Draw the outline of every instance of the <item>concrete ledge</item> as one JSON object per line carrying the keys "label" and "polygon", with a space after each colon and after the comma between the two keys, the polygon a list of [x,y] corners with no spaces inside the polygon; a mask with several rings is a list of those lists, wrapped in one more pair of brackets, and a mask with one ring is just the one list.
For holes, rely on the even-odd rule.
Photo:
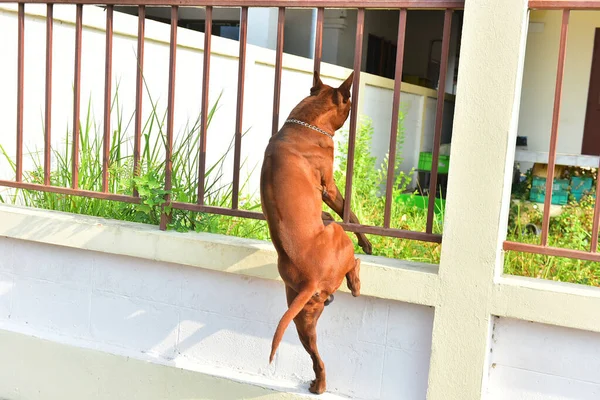
{"label": "concrete ledge", "polygon": [[230,379],[217,377],[198,372],[143,361],[124,356],[109,354],[104,352],[71,346],[16,333],[0,330],[0,352],[4,360],[14,360],[0,363],[0,398],[13,399],[46,400],[97,400],[101,399],[120,400],[131,400],[135,399],[152,400],[210,399],[212,400],[253,399],[269,400],[274,399],[306,399],[314,396],[280,392],[269,388],[238,382]]}
{"label": "concrete ledge", "polygon": [[497,279],[493,292],[491,313],[497,316],[571,328],[596,332],[600,333],[600,320],[593,315],[600,307],[600,288],[538,279],[505,275]]}
{"label": "concrete ledge", "polygon": [[[276,253],[271,244],[267,242],[206,233],[192,233],[162,232],[155,226],[110,220],[79,215],[4,205],[0,205],[0,236],[29,241],[173,263],[279,281],[276,265]],[[440,282],[437,273],[437,266],[379,257],[360,255],[363,262],[361,269],[362,291],[363,295],[430,306],[438,304]],[[340,290],[348,292],[343,284]]]}

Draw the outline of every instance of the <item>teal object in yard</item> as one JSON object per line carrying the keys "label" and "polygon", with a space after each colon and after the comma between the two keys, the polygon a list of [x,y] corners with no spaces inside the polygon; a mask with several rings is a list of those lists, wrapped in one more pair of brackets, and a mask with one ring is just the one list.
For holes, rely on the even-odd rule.
{"label": "teal object in yard", "polygon": [[[552,195],[551,204],[558,205],[564,205],[568,203],[569,185],[569,180],[565,179],[554,179],[552,191]],[[545,203],[546,185],[546,178],[533,176],[532,185],[530,192],[529,201],[540,203]]]}
{"label": "teal object in yard", "polygon": [[[566,179],[559,179],[555,178],[553,184],[553,191],[560,190],[568,191],[570,182]],[[545,189],[546,183],[546,178],[534,176],[532,182],[532,188]]]}
{"label": "teal object in yard", "polygon": [[[558,205],[563,205],[567,204],[569,191],[562,190],[554,190],[552,195],[551,204]],[[537,187],[532,187],[529,198],[531,202],[544,203],[545,201],[545,189],[541,189]]]}
{"label": "teal object in yard", "polygon": [[576,201],[580,201],[583,196],[592,192],[593,182],[593,177],[572,177],[570,183],[571,189],[571,193]]}

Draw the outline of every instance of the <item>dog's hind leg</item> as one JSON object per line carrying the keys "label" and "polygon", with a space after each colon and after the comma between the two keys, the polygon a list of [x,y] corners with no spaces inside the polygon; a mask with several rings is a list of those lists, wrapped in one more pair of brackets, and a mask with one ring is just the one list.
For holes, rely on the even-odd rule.
{"label": "dog's hind leg", "polygon": [[[311,299],[300,313],[294,320],[299,337],[302,344],[305,349],[309,354],[313,363],[313,369],[315,373],[315,380],[312,381],[309,388],[310,392],[317,394],[322,394],[326,388],[326,377],[324,364],[319,354],[317,346],[317,337],[316,328],[317,322],[324,308],[324,302]],[[290,288],[286,286],[286,291],[289,304],[295,297],[296,293]]]}
{"label": "dog's hind leg", "polygon": [[356,257],[353,268],[346,274],[347,285],[349,289],[354,297],[358,297],[360,294],[361,284],[359,274],[360,276],[360,270],[361,260]]}

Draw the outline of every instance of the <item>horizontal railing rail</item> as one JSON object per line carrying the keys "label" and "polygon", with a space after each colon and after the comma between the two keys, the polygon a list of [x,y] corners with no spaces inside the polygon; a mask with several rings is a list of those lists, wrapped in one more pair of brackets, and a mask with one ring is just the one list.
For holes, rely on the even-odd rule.
{"label": "horizontal railing rail", "polygon": [[[76,1],[73,121],[72,144],[72,184],[70,188],[51,185],[52,69],[53,21],[53,5],[74,3],[66,0],[30,0],[18,3],[18,38],[17,81],[16,180],[0,180],[0,186],[133,203],[140,203],[139,193],[134,188],[132,196],[109,193],[109,156],[111,136],[112,57],[113,19],[115,5],[138,6],[137,66],[134,127],[133,175],[139,173],[142,131],[142,93],[144,61],[145,6],[170,6],[170,42],[165,157],[165,176],[164,189],[168,194],[172,188],[172,159],[174,140],[174,124],[178,6],[200,6],[206,8],[202,80],[198,192],[197,203],[175,201],[167,194],[165,204],[174,209],[258,219],[264,219],[263,213],[239,209],[240,172],[248,18],[248,7],[278,7],[277,40],[272,116],[272,135],[279,130],[279,120],[283,50],[286,7],[306,7],[317,8],[316,39],[314,54],[314,70],[320,71],[322,48],[324,8],[357,8],[357,25],[355,41],[353,99],[359,99],[360,75],[366,7],[370,9],[382,8],[399,10],[398,39],[390,132],[389,153],[383,227],[350,223],[350,207],[353,187],[354,153],[356,141],[358,100],[352,103],[350,119],[343,219],[342,226],[348,231],[440,243],[442,235],[433,233],[435,198],[442,129],[446,81],[453,10],[464,8],[464,0],[438,0],[368,1],[345,0],[307,1],[279,0],[266,1],[208,0],[164,0]],[[444,21],[432,160],[426,228],[423,232],[391,228],[392,190],[394,178],[397,138],[399,105],[407,14],[407,9],[444,9]],[[204,176],[206,172],[208,95],[210,82],[212,7],[240,7],[239,58],[231,208],[206,205]],[[106,5],[105,69],[102,181],[102,191],[85,190],[78,188],[81,72],[83,5]],[[46,4],[46,66],[45,83],[43,184],[23,182],[24,45],[26,4]],[[169,214],[163,211],[159,227],[164,230],[169,222]],[[0,0],[0,4],[17,2]]]}
{"label": "horizontal railing rail", "polygon": [[528,2],[530,8],[552,10],[562,10],[562,16],[554,99],[548,162],[548,170],[546,180],[544,206],[540,244],[529,244],[512,241],[505,241],[503,246],[504,250],[571,258],[592,261],[600,261],[600,253],[597,252],[600,221],[600,185],[596,184],[596,197],[591,235],[590,249],[586,251],[548,246],[548,239],[550,224],[550,210],[555,171],[559,125],[562,97],[564,72],[566,57],[570,15],[572,10],[600,10],[600,0],[532,0]]}

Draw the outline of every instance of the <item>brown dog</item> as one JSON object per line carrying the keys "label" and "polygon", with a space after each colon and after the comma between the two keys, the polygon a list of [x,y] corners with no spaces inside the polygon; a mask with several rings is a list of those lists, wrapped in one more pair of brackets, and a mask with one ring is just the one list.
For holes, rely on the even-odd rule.
{"label": "brown dog", "polygon": [[[278,254],[278,270],[286,286],[288,309],[279,323],[274,336],[270,358],[271,363],[287,326],[294,320],[300,340],[312,359],[316,378],[310,385],[310,391],[321,395],[326,389],[325,368],[317,350],[316,335],[316,324],[329,298],[339,287],[346,276],[348,286],[354,297],[360,294],[360,260],[354,257],[353,244],[340,225],[333,223],[325,226],[323,219],[333,220],[330,215],[322,212],[322,200],[342,217],[344,201],[333,179],[334,134],[344,123],[351,111],[350,90],[353,79],[353,74],[338,88],[333,88],[322,83],[316,71],[310,96],[300,102],[292,111],[282,129],[272,137],[266,149],[261,174],[261,198],[263,211],[268,224],[272,240]],[[366,253],[371,254],[371,244],[364,234],[357,234],[359,244]],[[351,222],[359,223],[357,217],[351,212]]]}

